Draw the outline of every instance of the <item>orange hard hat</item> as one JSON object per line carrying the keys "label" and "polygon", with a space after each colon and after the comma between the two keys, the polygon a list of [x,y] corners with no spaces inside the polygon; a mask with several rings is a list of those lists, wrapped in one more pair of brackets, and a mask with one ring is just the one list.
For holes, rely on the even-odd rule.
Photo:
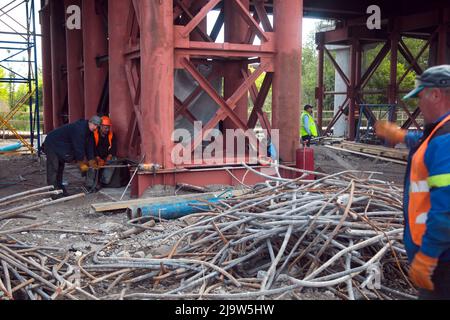
{"label": "orange hard hat", "polygon": [[112,126],[112,124],[111,120],[108,116],[104,116],[100,119],[102,120],[101,125],[106,126]]}

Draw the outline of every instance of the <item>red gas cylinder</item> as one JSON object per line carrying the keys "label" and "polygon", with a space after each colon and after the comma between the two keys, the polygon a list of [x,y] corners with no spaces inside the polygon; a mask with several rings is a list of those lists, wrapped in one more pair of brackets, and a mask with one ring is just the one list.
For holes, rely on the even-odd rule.
{"label": "red gas cylinder", "polygon": [[[296,168],[299,169],[303,170],[314,171],[315,170],[314,151],[312,148],[304,147],[306,148],[301,148],[297,150],[296,155]],[[316,176],[312,175],[308,175],[305,180],[314,180]],[[302,174],[299,174],[298,177],[302,176]]]}

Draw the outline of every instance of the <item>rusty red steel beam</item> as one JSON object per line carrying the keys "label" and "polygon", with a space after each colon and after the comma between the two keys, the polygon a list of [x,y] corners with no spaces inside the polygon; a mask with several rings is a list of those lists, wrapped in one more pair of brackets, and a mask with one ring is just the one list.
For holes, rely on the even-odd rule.
{"label": "rusty red steel beam", "polygon": [[420,108],[417,108],[411,115],[408,120],[407,119],[403,125],[402,124],[402,129],[409,129],[412,123],[414,122],[417,126],[417,128],[421,128],[420,127],[416,121],[417,117],[421,114],[421,112]]}
{"label": "rusty red steel beam", "polygon": [[206,4],[198,13],[183,29],[182,36],[186,38],[187,37],[188,37],[191,32],[198,26],[201,21],[205,19],[208,14],[217,4],[221,2],[221,0],[212,0]]}
{"label": "rusty red steel beam", "polygon": [[261,111],[257,113],[260,123],[264,130],[268,131],[267,132],[268,137],[271,138],[272,136],[271,128],[271,124],[265,112]]}
{"label": "rusty red steel beam", "polygon": [[129,5],[128,15],[127,22],[127,34],[129,37],[129,45],[131,45],[136,44],[139,31],[139,21],[136,14],[134,2],[132,0]]}
{"label": "rusty red steel beam", "polygon": [[270,21],[268,17],[268,14],[265,8],[264,4],[264,0],[257,0],[255,3],[255,10],[259,19],[263,26],[265,32],[273,32],[273,28]]}
{"label": "rusty red steel beam", "polygon": [[269,92],[273,82],[273,73],[267,73],[262,84],[260,91],[254,104],[254,107],[249,118],[248,125],[249,128],[253,128],[256,126],[258,115],[261,111],[267,98]]}
{"label": "rusty red steel beam", "polygon": [[187,8],[190,8],[193,2],[193,0],[177,0],[173,1],[177,3],[175,3],[174,12],[174,20],[176,20],[183,12],[183,10],[181,6],[182,5]]}
{"label": "rusty red steel beam", "polygon": [[176,42],[176,51],[184,53],[188,55],[203,56],[208,57],[212,56],[225,57],[230,56],[241,57],[270,57],[275,53],[275,49],[271,46],[262,46],[247,44],[225,43],[213,43],[193,41],[187,42]]}
{"label": "rusty red steel beam", "polygon": [[335,60],[329,51],[326,47],[324,47],[324,51],[332,63],[334,67],[341,77],[346,84],[348,88],[349,85],[350,87],[350,81],[341,68]]}
{"label": "rusty red steel beam", "polygon": [[[190,12],[188,7],[185,6],[181,0],[176,0],[177,2],[177,3],[189,19],[192,20],[194,17],[194,15]],[[207,33],[206,33],[197,25],[194,30],[199,33],[203,40],[210,42],[214,42]]]}
{"label": "rusty red steel beam", "polygon": [[46,134],[54,129],[53,123],[52,78],[51,46],[51,37],[50,8],[50,4],[48,3],[42,7],[39,13],[41,23],[42,33],[42,73],[43,81],[45,84],[43,87],[43,98],[44,104],[43,108],[44,116],[44,130]]}
{"label": "rusty red steel beam", "polygon": [[[249,91],[250,91],[250,96],[252,100],[252,101],[255,105],[258,95],[258,89],[256,85],[256,83],[252,84]],[[241,74],[245,80],[247,78],[250,76],[250,71],[247,69],[241,69]]]}
{"label": "rusty red steel beam", "polygon": [[140,0],[133,0],[133,4],[134,10],[136,16],[136,20],[140,28],[141,24],[141,20],[140,7]]}
{"label": "rusty red steel beam", "polygon": [[317,73],[318,86],[316,89],[316,96],[318,112],[318,124],[319,128],[323,128],[323,116],[324,88],[324,46],[322,42],[318,47],[318,75]]}
{"label": "rusty red steel beam", "polygon": [[[177,117],[185,112],[194,100],[203,92],[203,88],[199,85],[179,106],[176,106],[175,113],[175,117]],[[213,72],[207,76],[206,79],[210,82],[215,80],[218,76],[216,73]]]}
{"label": "rusty red steel beam", "polygon": [[[254,43],[256,37],[256,33],[252,30],[254,29],[249,28],[245,37],[245,43],[252,44]],[[255,10],[253,17],[255,20],[255,21],[259,23],[260,21],[260,19],[257,12]]]}
{"label": "rusty red steel beam", "polygon": [[[416,120],[408,109],[406,105],[403,101],[400,101],[399,105],[401,106],[403,110],[407,115],[409,120],[416,125],[417,128],[420,128],[420,126],[417,122]],[[410,126],[409,124],[408,129]]]}
{"label": "rusty red steel beam", "polygon": [[[424,53],[429,46],[430,46],[431,42],[436,35],[436,32],[434,32],[429,38],[425,44],[421,49],[417,55],[414,59],[414,61],[418,61],[420,58]],[[413,68],[414,64],[408,61],[409,65],[407,69],[399,80],[398,83],[398,89],[403,81]],[[399,49],[400,51],[400,46],[407,48],[406,44],[400,38]],[[404,53],[401,54],[404,55]]]}
{"label": "rusty red steel beam", "polygon": [[191,123],[194,123],[199,120],[186,108],[183,108],[183,103],[176,97],[174,97],[174,100],[176,109],[181,110],[181,111],[175,113],[175,119],[179,116],[183,116],[188,119]]}
{"label": "rusty red steel beam", "polygon": [[380,50],[362,77],[358,86],[357,85],[358,89],[364,89],[370,80],[373,75],[380,65],[383,60],[389,52],[391,47],[390,43],[387,41],[383,47]]}
{"label": "rusty red steel beam", "polygon": [[266,35],[264,31],[260,26],[258,22],[255,21],[252,16],[248,10],[242,3],[240,0],[234,0],[239,10],[238,12],[242,17],[248,24],[250,28],[254,31],[261,40],[263,42],[267,42],[269,39]]}
{"label": "rusty red steel beam", "polygon": [[418,74],[420,74],[424,71],[415,59],[409,49],[401,43],[399,46],[399,51],[410,65],[410,67]]}
{"label": "rusty red steel beam", "polygon": [[325,136],[329,133],[330,133],[332,128],[340,118],[343,114],[343,112],[345,109],[350,99],[347,95],[346,99],[342,105],[339,109],[337,113],[336,113],[323,134]]}
{"label": "rusty red steel beam", "polygon": [[[199,83],[210,96],[220,107],[215,117],[211,119],[207,125],[202,129],[209,130],[213,128],[221,121],[222,121],[228,117],[235,123],[238,128],[243,130],[244,132],[248,130],[247,124],[242,121],[233,111],[236,106],[237,101],[248,91],[251,84],[255,82],[261,74],[267,70],[269,63],[262,65],[247,79],[240,86],[230,98],[226,101],[220,96],[219,96],[215,90],[198,71],[192,63],[185,58],[182,63],[186,69]],[[201,135],[198,135],[193,142],[191,150],[195,150],[202,141]],[[249,137],[251,144],[257,149],[257,141],[256,137]]]}
{"label": "rusty red steel beam", "polygon": [[224,24],[225,15],[224,10],[224,8],[222,7],[220,12],[215,23],[211,32],[210,37],[213,41],[214,42],[216,41],[219,34]]}
{"label": "rusty red steel beam", "polygon": [[226,101],[217,93],[215,89],[201,73],[197,69],[189,60],[183,59],[182,63],[185,68],[189,73],[199,84],[202,88],[221,108],[221,109],[237,126],[245,131],[247,130],[246,124],[238,117],[236,115],[233,111],[233,106],[230,106],[227,101]]}

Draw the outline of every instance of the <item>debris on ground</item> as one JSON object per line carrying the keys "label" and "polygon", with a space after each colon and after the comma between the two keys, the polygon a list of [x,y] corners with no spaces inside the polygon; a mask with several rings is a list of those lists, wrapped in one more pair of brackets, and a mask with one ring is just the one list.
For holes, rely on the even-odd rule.
{"label": "debris on ground", "polygon": [[[241,195],[209,204],[211,210],[174,221],[145,221],[145,225],[130,223],[120,223],[118,219],[105,220],[94,229],[85,230],[84,241],[73,241],[69,250],[56,246],[39,245],[22,240],[10,230],[0,236],[0,290],[7,299],[242,299],[367,299],[414,299],[415,291],[406,276],[406,254],[401,241],[403,232],[402,189],[395,184],[376,179],[376,173],[347,170],[330,175],[317,173],[317,181],[291,180],[274,177]],[[62,237],[83,230],[60,229]],[[39,232],[40,226],[26,232]],[[0,226],[0,232],[5,231],[5,226]]]}

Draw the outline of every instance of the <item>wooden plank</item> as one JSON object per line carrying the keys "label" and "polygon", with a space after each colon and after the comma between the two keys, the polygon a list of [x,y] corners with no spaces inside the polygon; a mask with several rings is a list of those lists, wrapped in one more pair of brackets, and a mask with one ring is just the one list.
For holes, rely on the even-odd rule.
{"label": "wooden plank", "polygon": [[339,151],[346,152],[363,156],[371,158],[373,158],[389,162],[398,163],[396,164],[406,165],[407,163],[407,161],[403,161],[390,158],[382,157],[355,151],[350,150],[340,147],[324,146],[327,148]]}
{"label": "wooden plank", "polygon": [[[109,202],[93,204],[91,205],[93,212],[109,212],[114,211],[125,210],[130,207],[138,205],[150,205],[156,203],[166,202],[168,203],[173,202],[179,200],[202,200],[206,198],[217,197],[224,194],[226,191],[219,191],[221,192],[216,192],[200,194],[194,194],[174,196],[162,197],[151,198],[131,200],[127,201],[115,202]],[[237,196],[242,195],[245,191],[232,191],[232,196]]]}
{"label": "wooden plank", "polygon": [[400,160],[408,160],[409,150],[403,150],[391,148],[380,146],[375,146],[355,143],[343,142],[341,147],[347,149],[354,151],[370,154],[378,156],[382,156]]}

